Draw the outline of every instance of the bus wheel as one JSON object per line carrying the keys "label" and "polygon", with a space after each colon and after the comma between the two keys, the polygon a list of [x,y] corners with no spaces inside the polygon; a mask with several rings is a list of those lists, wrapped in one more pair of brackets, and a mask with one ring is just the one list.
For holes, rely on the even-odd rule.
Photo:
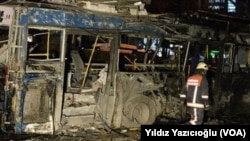
{"label": "bus wheel", "polygon": [[123,113],[124,116],[131,122],[139,125],[144,124],[151,124],[155,122],[156,116],[156,105],[153,99],[151,99],[148,97],[144,95],[137,95],[132,97],[127,100],[124,106]]}

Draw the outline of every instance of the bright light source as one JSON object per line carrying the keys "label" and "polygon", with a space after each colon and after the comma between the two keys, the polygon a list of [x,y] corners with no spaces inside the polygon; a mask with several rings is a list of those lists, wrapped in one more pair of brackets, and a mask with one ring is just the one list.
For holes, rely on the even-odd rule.
{"label": "bright light source", "polygon": [[139,2],[135,2],[134,5],[137,6],[141,5],[142,3],[140,0]]}

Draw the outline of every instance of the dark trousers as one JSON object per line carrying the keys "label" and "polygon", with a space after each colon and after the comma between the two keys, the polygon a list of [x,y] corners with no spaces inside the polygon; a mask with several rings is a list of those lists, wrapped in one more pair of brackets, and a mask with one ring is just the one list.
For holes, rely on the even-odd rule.
{"label": "dark trousers", "polygon": [[187,111],[189,115],[190,113],[190,117],[189,124],[194,125],[199,125],[203,124],[204,118],[204,108],[197,108],[191,107],[187,107]]}

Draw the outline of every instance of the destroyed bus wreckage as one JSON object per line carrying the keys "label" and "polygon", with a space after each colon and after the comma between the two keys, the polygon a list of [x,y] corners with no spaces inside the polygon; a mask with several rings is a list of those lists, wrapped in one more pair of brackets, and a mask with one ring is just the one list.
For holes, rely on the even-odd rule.
{"label": "destroyed bus wreckage", "polygon": [[[184,80],[184,76],[180,69],[180,65],[177,64],[177,57],[173,59],[167,65],[167,55],[163,57],[156,53],[161,44],[162,40],[167,34],[163,29],[152,24],[146,24],[137,19],[138,17],[131,18],[132,22],[128,22],[126,17],[91,12],[74,6],[64,6],[55,8],[52,4],[42,4],[39,6],[33,3],[13,4],[4,4],[0,6],[1,11],[3,14],[3,19],[0,23],[1,37],[1,61],[2,71],[1,103],[3,107],[1,110],[1,125],[4,130],[20,133],[54,134],[68,127],[76,126],[84,128],[98,124],[104,124],[109,127],[114,128],[123,128],[138,127],[142,124],[151,124],[155,121],[156,117],[162,113],[166,106],[166,98],[167,84],[175,85],[171,90],[172,93],[177,93],[179,87]],[[178,47],[173,49],[178,50]]]}
{"label": "destroyed bus wreckage", "polygon": [[[143,124],[153,124],[159,115],[175,118],[185,118],[185,111],[184,106],[178,95],[185,82],[185,78],[190,74],[189,58],[196,52],[201,55],[200,59],[204,61],[215,58],[211,53],[219,55],[219,61],[209,63],[210,68],[214,72],[211,76],[211,88],[214,93],[223,93],[219,86],[224,76],[229,76],[234,72],[232,59],[237,55],[234,51],[237,46],[233,43],[215,42],[203,42],[204,36],[197,37],[196,31],[214,31],[207,27],[176,23],[173,17],[163,17],[160,22],[156,17],[112,14],[91,11],[75,6],[55,5],[47,3],[12,3],[0,5],[0,10],[2,14],[2,19],[0,23],[1,77],[1,96],[0,100],[1,108],[1,127],[8,132],[21,133],[52,134],[59,133],[63,130],[73,127],[85,128],[94,126],[99,127],[107,127],[115,129],[139,127]],[[231,101],[226,98],[232,97],[233,90],[219,95],[212,96],[218,107],[227,108]],[[177,32],[176,27],[185,32]],[[225,45],[225,50],[218,47]],[[235,83],[237,79],[232,79]],[[227,64],[223,63],[227,60]]]}

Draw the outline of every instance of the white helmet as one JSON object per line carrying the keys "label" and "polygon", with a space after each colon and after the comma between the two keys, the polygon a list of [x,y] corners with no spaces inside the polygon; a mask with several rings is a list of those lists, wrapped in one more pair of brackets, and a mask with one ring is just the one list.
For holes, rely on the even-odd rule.
{"label": "white helmet", "polygon": [[196,68],[197,69],[209,70],[208,69],[208,67],[206,63],[202,62],[198,63],[198,64]]}

